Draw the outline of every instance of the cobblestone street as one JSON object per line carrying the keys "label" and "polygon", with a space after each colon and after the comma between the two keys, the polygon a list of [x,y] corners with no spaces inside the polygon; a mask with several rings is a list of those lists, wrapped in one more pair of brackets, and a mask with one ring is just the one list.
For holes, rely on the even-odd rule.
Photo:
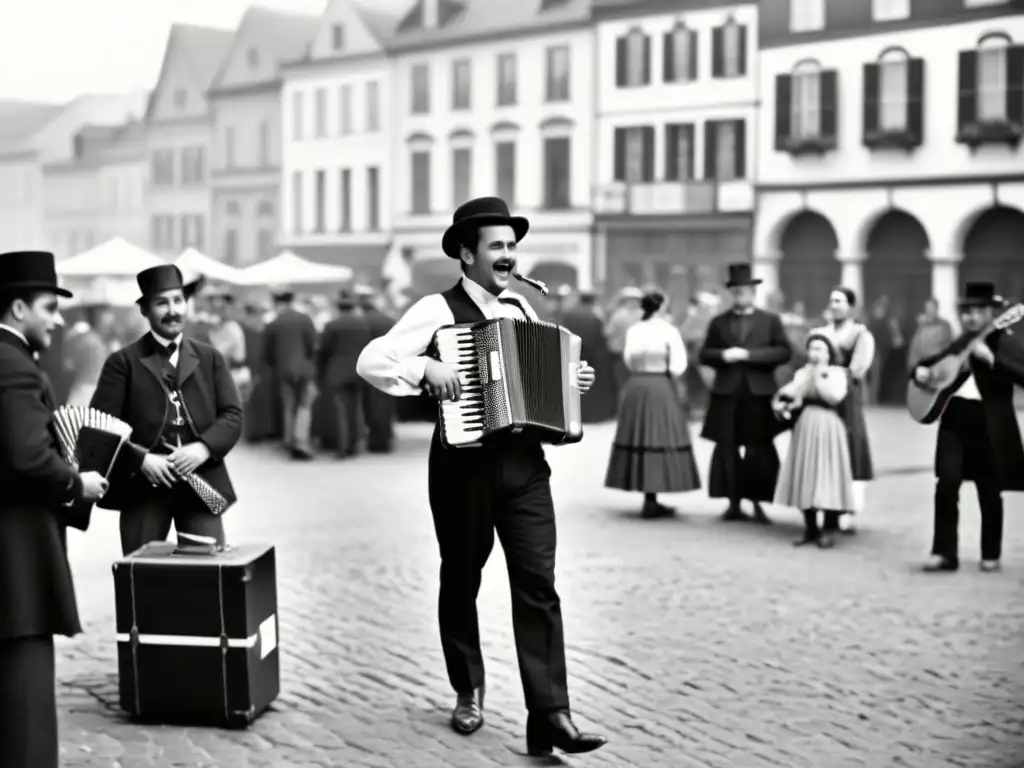
{"label": "cobblestone street", "polygon": [[[1024,767],[1024,497],[1009,494],[1002,573],[978,573],[978,509],[972,485],[963,491],[960,573],[925,576],[915,570],[930,547],[933,429],[915,426],[902,411],[871,412],[869,423],[880,478],[869,488],[869,510],[859,521],[860,533],[829,552],[791,547],[800,525],[797,511],[769,507],[775,527],[721,523],[722,505],[699,494],[664,498],[684,512],[674,521],[639,520],[639,497],[602,489],[613,425],[590,428],[581,445],[548,450],[559,522],[558,580],[566,626],[571,696],[578,725],[608,734],[606,748],[565,762],[575,765],[683,768]],[[500,547],[491,556],[479,602],[488,672],[487,726],[467,740],[446,727],[453,698],[447,684],[436,626],[437,549],[426,499],[426,428],[401,426],[399,453],[340,462],[326,456],[306,465],[286,462],[271,447],[240,447],[228,460],[242,501],[227,515],[230,540],[273,543],[277,549],[282,691],[273,708],[247,731],[136,726],[118,710],[111,563],[119,555],[116,517],[97,509],[89,535],[71,532],[72,559],[86,635],[57,643],[63,765],[93,768],[185,767],[478,768],[537,764],[510,751],[523,745],[525,714],[511,631],[509,595]],[[697,441],[705,478],[710,445]]]}

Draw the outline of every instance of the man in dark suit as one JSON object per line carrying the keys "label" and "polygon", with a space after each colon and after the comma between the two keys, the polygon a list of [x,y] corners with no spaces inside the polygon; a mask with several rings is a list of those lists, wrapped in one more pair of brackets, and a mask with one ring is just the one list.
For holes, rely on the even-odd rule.
{"label": "man in dark suit", "polygon": [[722,517],[726,520],[746,519],[740,507],[743,498],[753,501],[755,520],[765,524],[770,522],[759,502],[772,500],[780,461],[772,441],[779,430],[770,403],[776,389],[774,370],[789,360],[792,353],[779,316],[754,307],[755,287],[762,281],[752,277],[750,264],[729,264],[729,278],[726,285],[733,297],[734,307],[712,319],[699,357],[701,364],[714,368],[715,375],[702,435],[716,444],[710,467],[709,494],[712,498],[727,498],[730,504]]}
{"label": "man in dark suit", "polygon": [[[566,308],[561,314],[561,323],[565,328],[579,336],[582,341],[581,357],[589,362],[597,370],[613,370],[614,364],[604,331],[604,321],[598,314],[596,306],[597,296],[593,291],[579,291],[577,305]],[[617,403],[613,377],[607,376],[596,380],[595,385],[582,401],[582,419],[585,424],[598,423],[615,417]]]}
{"label": "man in dark suit", "polygon": [[[396,398],[371,386],[364,386],[363,401],[364,418],[367,429],[366,447],[370,453],[390,453],[394,446],[394,427],[397,411]],[[395,325],[395,320],[379,308],[376,303],[377,294],[370,287],[359,287],[356,292],[359,300],[360,308],[369,325],[372,340],[383,336]]]}
{"label": "man in dark suit", "polygon": [[4,489],[0,497],[0,765],[4,768],[57,768],[59,747],[55,691],[54,635],[74,636],[81,631],[70,567],[66,555],[66,513],[77,500],[90,504],[103,496],[108,482],[95,472],[77,473],[60,455],[51,416],[56,406],[50,386],[36,359],[49,346],[54,329],[62,325],[57,298],[72,295],[57,286],[53,254],[41,252],[19,252],[0,255],[0,488]]}
{"label": "man in dark suit", "polygon": [[919,384],[927,386],[930,374],[929,366],[950,354],[957,354],[971,347],[969,363],[952,385],[956,388],[940,418],[935,458],[934,535],[931,559],[923,567],[928,572],[956,571],[959,566],[958,547],[959,495],[963,481],[974,481],[981,511],[981,571],[997,571],[1000,566],[1004,518],[1002,491],[1024,491],[1024,449],[1013,403],[1014,385],[1024,387],[1024,344],[1014,329],[998,330],[982,339],[978,334],[993,321],[997,308],[1004,304],[991,282],[968,283],[959,307],[964,334],[937,354],[919,361],[912,374]]}
{"label": "man in dark suit", "polygon": [[339,458],[356,455],[362,425],[363,411],[362,406],[363,382],[356,372],[356,364],[359,354],[372,338],[369,322],[365,317],[357,313],[355,300],[348,291],[343,291],[336,302],[340,315],[326,324],[322,333],[317,356],[318,380],[321,386],[322,395],[330,396],[338,425],[337,448]]}
{"label": "man in dark suit", "polygon": [[176,531],[214,538],[220,544],[225,543],[222,517],[212,514],[193,489],[180,478],[195,471],[231,503],[237,499],[223,460],[242,435],[243,417],[239,396],[226,361],[212,346],[184,336],[189,299],[199,282],[185,285],[180,271],[174,265],[163,265],[140,272],[137,279],[142,294],[137,304],[152,329],[137,341],[113,353],[105,363],[91,405],[132,425],[132,441],[122,450],[112,476],[111,490],[101,506],[120,511],[120,529],[123,554],[133,552],[148,542],[165,540],[173,520]]}
{"label": "man in dark suit", "polygon": [[295,308],[293,291],[281,289],[274,292],[276,318],[264,329],[263,346],[265,363],[275,374],[279,389],[283,426],[283,444],[295,459],[306,460],[314,457],[311,442],[312,428],[312,410],[315,393],[313,383],[316,373],[316,358],[317,332],[312,319]]}

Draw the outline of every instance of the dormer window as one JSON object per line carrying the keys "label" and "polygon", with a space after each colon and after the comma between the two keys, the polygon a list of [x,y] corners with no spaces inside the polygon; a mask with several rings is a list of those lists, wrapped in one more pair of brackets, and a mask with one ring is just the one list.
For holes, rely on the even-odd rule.
{"label": "dormer window", "polygon": [[924,60],[911,58],[907,52],[900,48],[892,48],[882,52],[877,61],[864,65],[864,144],[872,148],[895,147],[909,149],[920,145],[923,140],[923,88]]}
{"label": "dormer window", "polygon": [[650,39],[640,28],[634,27],[616,41],[616,82],[618,87],[636,87],[650,84]]}
{"label": "dormer window", "polygon": [[837,148],[837,71],[822,69],[819,62],[812,60],[804,60],[796,65],[790,74],[780,75],[776,77],[776,150],[798,154],[813,152],[821,153]]}
{"label": "dormer window", "polygon": [[247,62],[250,70],[255,70],[259,65],[259,50],[254,47],[248,49],[247,54]]}
{"label": "dormer window", "polygon": [[1014,45],[1008,36],[1001,34],[990,34],[981,39],[976,50],[961,51],[959,66],[959,123],[958,140],[973,147],[981,144],[1005,142],[1017,147],[1022,138],[1024,119],[1024,46]]}
{"label": "dormer window", "polygon": [[332,28],[332,49],[335,51],[341,51],[344,49],[345,39],[344,33],[345,31],[344,26],[340,24],[335,24]]}
{"label": "dormer window", "polygon": [[797,33],[820,31],[825,28],[825,0],[789,0],[790,24],[790,32]]}

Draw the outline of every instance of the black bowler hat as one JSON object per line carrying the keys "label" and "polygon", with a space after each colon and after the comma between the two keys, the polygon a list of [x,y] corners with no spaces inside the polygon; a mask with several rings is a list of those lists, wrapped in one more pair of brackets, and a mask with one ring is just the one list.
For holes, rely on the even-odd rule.
{"label": "black bowler hat", "polygon": [[529,229],[529,221],[524,217],[510,215],[507,205],[500,197],[481,197],[469,201],[458,207],[453,214],[453,221],[442,237],[442,250],[449,257],[459,259],[461,237],[467,228],[491,225],[508,225],[512,227],[517,243],[525,236]]}
{"label": "black bowler hat", "polygon": [[181,290],[187,300],[193,296],[201,286],[203,281],[202,277],[186,284],[179,268],[172,264],[167,264],[149,268],[137,274],[137,281],[141,294],[136,303],[141,304],[146,300],[165,292],[175,290]]}
{"label": "black bowler hat", "polygon": [[346,289],[342,289],[339,293],[336,299],[336,306],[340,309],[353,309],[356,305],[356,301],[352,293]]}
{"label": "black bowler hat", "polygon": [[1005,300],[995,292],[995,287],[994,283],[988,282],[966,282],[964,295],[959,298],[958,303],[958,307],[987,307],[1002,306]]}
{"label": "black bowler hat", "polygon": [[54,254],[43,251],[17,251],[0,254],[0,291],[5,292],[16,291],[24,289],[49,291],[66,298],[72,298],[72,293],[58,286]]}
{"label": "black bowler hat", "polygon": [[752,266],[748,263],[734,263],[728,265],[728,279],[725,284],[727,288],[742,286],[755,286],[761,284],[763,280],[752,277]]}

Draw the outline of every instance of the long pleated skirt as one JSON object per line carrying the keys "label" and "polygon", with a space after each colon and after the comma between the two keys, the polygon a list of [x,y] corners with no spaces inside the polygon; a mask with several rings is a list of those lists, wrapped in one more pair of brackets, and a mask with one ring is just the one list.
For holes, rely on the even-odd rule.
{"label": "long pleated skirt", "polygon": [[606,487],[647,493],[682,492],[698,489],[701,485],[683,405],[680,401],[672,381],[666,374],[634,374],[625,384],[620,401],[617,428],[605,480]]}
{"label": "long pleated skirt", "polygon": [[842,417],[833,409],[822,406],[807,404],[793,428],[788,454],[781,468],[773,503],[805,510],[810,509],[850,512],[854,509],[852,468],[847,431]]}

